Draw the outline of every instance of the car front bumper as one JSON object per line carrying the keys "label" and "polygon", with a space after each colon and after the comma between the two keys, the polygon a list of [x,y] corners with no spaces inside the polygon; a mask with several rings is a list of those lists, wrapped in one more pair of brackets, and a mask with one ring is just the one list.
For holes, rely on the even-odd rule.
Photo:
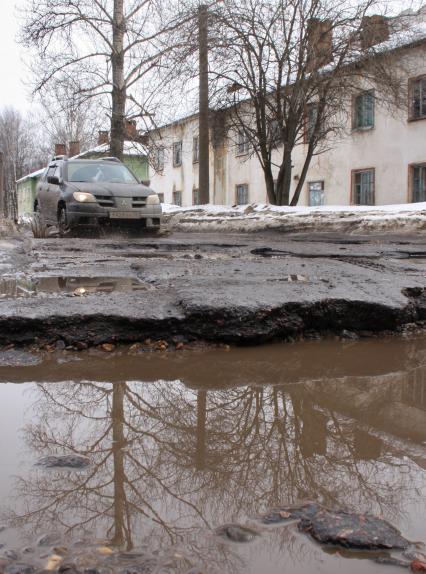
{"label": "car front bumper", "polygon": [[67,216],[69,227],[99,225],[112,225],[129,224],[148,228],[161,226],[162,209],[160,204],[146,207],[138,209],[136,208],[126,210],[113,208],[105,208],[93,203],[73,203],[67,205]]}

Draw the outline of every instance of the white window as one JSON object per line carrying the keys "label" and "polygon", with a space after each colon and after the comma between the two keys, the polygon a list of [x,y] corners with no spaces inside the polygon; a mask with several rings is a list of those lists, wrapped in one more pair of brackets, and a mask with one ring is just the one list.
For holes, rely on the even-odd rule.
{"label": "white window", "polygon": [[242,128],[238,131],[237,136],[237,155],[241,155],[246,153],[249,151],[250,147],[250,143],[248,137],[248,135],[245,129]]}
{"label": "white window", "polygon": [[320,206],[324,205],[324,181],[315,181],[308,183],[309,197],[309,206]]}
{"label": "white window", "polygon": [[176,167],[180,166],[182,163],[182,141],[178,141],[180,142],[174,142],[173,145],[173,166]]}
{"label": "white window", "polygon": [[358,170],[353,172],[352,183],[352,191],[353,203],[356,205],[375,205],[375,169],[370,169],[368,170]]}
{"label": "white window", "polygon": [[239,205],[243,205],[248,204],[249,200],[248,188],[248,184],[240,184],[236,186],[236,204]]}

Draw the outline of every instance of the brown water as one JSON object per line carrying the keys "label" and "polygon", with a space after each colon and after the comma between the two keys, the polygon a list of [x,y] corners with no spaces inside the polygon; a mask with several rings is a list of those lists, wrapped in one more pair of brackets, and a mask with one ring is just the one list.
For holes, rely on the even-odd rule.
{"label": "brown water", "polygon": [[[102,572],[186,572],[193,566],[210,573],[379,573],[398,569],[374,563],[367,554],[327,551],[297,530],[296,525],[265,527],[256,520],[259,513],[278,504],[310,499],[332,507],[344,505],[358,512],[373,511],[394,523],[408,539],[426,541],[426,338],[414,340],[391,340],[343,343],[332,341],[229,350],[135,354],[127,350],[111,355],[94,350],[86,354],[49,354],[40,364],[18,367],[0,367],[0,524],[7,527],[0,535],[0,543],[20,553],[45,533],[55,533],[85,567],[102,559]],[[41,456],[73,451],[90,456],[93,465],[84,471],[46,470],[33,465]],[[227,542],[215,535],[214,528],[230,522],[251,526],[261,534],[251,542],[243,544]],[[35,546],[35,552],[21,555],[24,560],[43,566],[51,549]],[[151,554],[159,559],[151,570],[141,557],[118,555],[119,549]],[[95,558],[97,548],[106,542],[112,545]]]}
{"label": "brown water", "polygon": [[17,279],[16,277],[0,279],[0,298],[4,299],[15,298],[24,298],[40,296],[57,293],[67,293],[73,295],[80,296],[92,293],[110,293],[114,291],[124,292],[152,290],[153,287],[134,278],[110,277],[50,276],[52,277],[35,277],[23,279]]}

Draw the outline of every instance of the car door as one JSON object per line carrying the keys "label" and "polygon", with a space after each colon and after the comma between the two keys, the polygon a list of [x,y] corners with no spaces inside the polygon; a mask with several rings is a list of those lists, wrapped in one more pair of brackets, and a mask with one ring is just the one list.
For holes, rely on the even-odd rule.
{"label": "car door", "polygon": [[37,191],[37,197],[38,207],[43,217],[46,221],[48,220],[49,208],[48,204],[49,202],[49,186],[47,180],[48,177],[53,175],[57,166],[50,166],[46,172],[40,180],[38,184]]}
{"label": "car door", "polygon": [[[57,208],[61,193],[61,169],[59,165],[55,166],[51,166],[54,168],[52,172],[49,170],[47,182],[47,190],[45,204],[46,202],[46,219],[51,223],[55,224],[57,221]],[[55,177],[60,182],[59,184],[50,182],[49,179],[51,177]]]}

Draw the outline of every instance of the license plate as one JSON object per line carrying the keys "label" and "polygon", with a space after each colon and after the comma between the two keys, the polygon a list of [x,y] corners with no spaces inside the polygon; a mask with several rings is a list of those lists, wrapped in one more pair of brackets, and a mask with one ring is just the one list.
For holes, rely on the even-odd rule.
{"label": "license plate", "polygon": [[109,214],[110,218],[119,219],[140,219],[140,213],[136,212],[128,211],[114,211]]}

